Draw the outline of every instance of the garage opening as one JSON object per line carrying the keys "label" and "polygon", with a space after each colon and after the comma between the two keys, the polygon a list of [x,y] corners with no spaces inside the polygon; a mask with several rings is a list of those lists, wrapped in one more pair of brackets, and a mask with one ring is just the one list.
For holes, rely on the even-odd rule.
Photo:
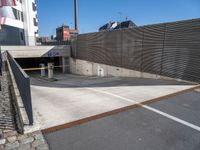
{"label": "garage opening", "polygon": [[[40,64],[44,64],[47,68],[49,62],[50,63],[54,63],[52,64],[56,67],[54,67],[54,72],[57,73],[68,73],[70,72],[69,67],[69,58],[57,57],[45,57],[41,58],[17,58],[15,59],[21,67],[21,68],[26,69],[30,69],[27,71],[28,70],[24,70],[29,74],[36,74],[40,73]],[[63,60],[64,58],[64,62]]]}

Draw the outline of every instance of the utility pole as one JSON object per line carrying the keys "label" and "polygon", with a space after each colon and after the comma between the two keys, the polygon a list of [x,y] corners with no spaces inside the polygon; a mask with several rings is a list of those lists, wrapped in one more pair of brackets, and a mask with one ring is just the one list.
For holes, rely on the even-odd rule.
{"label": "utility pole", "polygon": [[74,17],[75,21],[75,30],[79,31],[78,30],[78,0],[74,0],[74,13],[75,17],[74,15],[75,19]]}

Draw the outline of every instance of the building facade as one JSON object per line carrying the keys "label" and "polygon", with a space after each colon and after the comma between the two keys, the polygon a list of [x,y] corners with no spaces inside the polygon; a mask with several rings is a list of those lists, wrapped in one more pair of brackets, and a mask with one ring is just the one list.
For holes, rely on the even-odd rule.
{"label": "building facade", "polygon": [[78,35],[78,31],[73,29],[70,29],[69,26],[64,25],[62,26],[57,28],[56,31],[56,37],[57,41],[69,41],[76,37]]}
{"label": "building facade", "polygon": [[[0,6],[0,27],[1,25],[0,32],[0,45],[25,45],[34,46],[36,43],[36,37],[38,37],[38,24],[36,0],[0,0],[1,1]],[[7,1],[7,5],[5,2],[2,1]],[[10,2],[8,1],[12,1],[12,3]]]}

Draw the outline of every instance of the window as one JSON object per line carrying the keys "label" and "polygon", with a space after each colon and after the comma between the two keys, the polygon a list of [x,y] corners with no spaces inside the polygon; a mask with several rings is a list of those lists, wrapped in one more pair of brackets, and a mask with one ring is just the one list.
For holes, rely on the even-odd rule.
{"label": "window", "polygon": [[24,38],[23,32],[20,32],[21,39],[23,42]]}
{"label": "window", "polygon": [[23,12],[20,12],[20,19],[23,23],[24,21]]}
{"label": "window", "polygon": [[34,19],[33,17],[33,20],[34,26],[38,26],[38,24],[35,17]]}
{"label": "window", "polygon": [[12,8],[13,13],[15,18],[12,18],[18,20],[19,20],[23,22],[24,21],[23,14],[22,12],[14,8]]}
{"label": "window", "polygon": [[36,11],[36,7],[35,3],[32,3],[32,7],[33,11]]}

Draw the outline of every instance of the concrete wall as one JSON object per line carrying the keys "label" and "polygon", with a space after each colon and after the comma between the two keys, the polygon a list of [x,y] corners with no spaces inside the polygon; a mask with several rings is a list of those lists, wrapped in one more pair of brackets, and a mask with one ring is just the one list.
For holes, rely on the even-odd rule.
{"label": "concrete wall", "polygon": [[3,76],[4,80],[6,80],[8,88],[7,86],[7,90],[9,91],[4,91],[2,92],[9,94],[7,95],[10,100],[11,101],[14,108],[15,119],[18,132],[23,133],[24,131],[24,127],[27,125],[29,125],[29,120],[24,106],[20,94],[18,87],[15,80],[14,75],[9,62],[7,58],[7,55],[4,53],[2,57],[3,59]]}
{"label": "concrete wall", "polygon": [[[87,61],[83,60],[70,58],[70,72],[74,74],[90,76],[108,77],[110,76],[119,77],[127,77],[144,78],[159,79],[174,80],[183,81],[185,80],[176,79],[163,76],[141,72],[124,68],[111,66],[97,63]],[[185,81],[186,82],[192,83],[193,82]]]}
{"label": "concrete wall", "polygon": [[29,58],[46,57],[70,57],[71,55],[71,47],[68,45],[64,45],[66,46],[1,46],[0,49],[2,50],[2,54],[5,51],[9,51],[11,55],[15,58]]}

